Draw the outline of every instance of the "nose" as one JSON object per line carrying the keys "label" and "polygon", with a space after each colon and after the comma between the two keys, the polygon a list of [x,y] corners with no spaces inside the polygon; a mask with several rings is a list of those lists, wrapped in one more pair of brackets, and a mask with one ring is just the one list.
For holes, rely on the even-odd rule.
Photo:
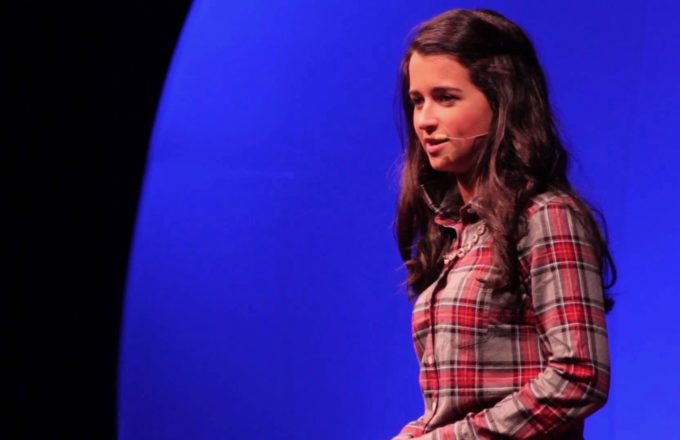
{"label": "nose", "polygon": [[416,110],[414,116],[414,125],[417,130],[423,131],[427,133],[431,133],[435,131],[438,124],[438,120],[434,114],[430,105],[424,104],[422,108]]}

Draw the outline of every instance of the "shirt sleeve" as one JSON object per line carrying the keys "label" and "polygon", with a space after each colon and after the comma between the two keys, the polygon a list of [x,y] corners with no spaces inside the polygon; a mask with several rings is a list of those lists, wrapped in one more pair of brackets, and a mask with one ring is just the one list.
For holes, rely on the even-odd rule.
{"label": "shirt sleeve", "polygon": [[592,240],[580,220],[574,207],[562,198],[545,203],[528,216],[528,234],[519,242],[520,258],[529,275],[527,280],[537,320],[537,329],[548,354],[546,367],[538,376],[491,407],[476,413],[469,413],[461,420],[438,428],[416,439],[443,440],[464,439],[487,440],[504,438],[523,439],[550,438],[575,427],[604,404],[608,397],[610,373],[609,354],[600,267]]}
{"label": "shirt sleeve", "polygon": [[423,417],[408,423],[404,427],[397,436],[394,437],[390,440],[404,440],[418,438],[424,433]]}

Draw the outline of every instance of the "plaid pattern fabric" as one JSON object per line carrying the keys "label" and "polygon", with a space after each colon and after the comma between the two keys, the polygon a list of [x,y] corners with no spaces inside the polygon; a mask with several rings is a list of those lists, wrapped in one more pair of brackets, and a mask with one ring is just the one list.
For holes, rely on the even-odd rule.
{"label": "plaid pattern fabric", "polygon": [[[439,224],[456,230],[458,234],[453,246],[455,252],[470,242],[467,252],[455,254],[438,280],[419,295],[413,310],[413,336],[420,367],[420,384],[423,392],[425,408],[424,415],[406,425],[394,439],[416,438],[426,440],[483,439],[583,439],[583,419],[605,404],[609,387],[609,354],[599,262],[584,228],[577,218],[576,204],[565,194],[546,193],[534,199],[528,213],[528,234],[518,242],[519,262],[523,280],[521,291],[492,294],[480,281],[493,274],[490,233],[478,234],[482,222],[465,206],[458,220],[436,219]],[[519,295],[522,307],[503,307]]]}

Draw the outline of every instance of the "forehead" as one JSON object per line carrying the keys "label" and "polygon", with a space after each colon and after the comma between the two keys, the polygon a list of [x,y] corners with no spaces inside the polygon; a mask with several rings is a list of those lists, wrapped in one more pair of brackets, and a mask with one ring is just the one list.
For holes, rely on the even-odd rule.
{"label": "forehead", "polygon": [[415,51],[411,56],[408,67],[410,91],[425,91],[436,86],[445,86],[463,88],[467,86],[471,86],[468,69],[458,62],[454,56],[448,55],[423,55]]}

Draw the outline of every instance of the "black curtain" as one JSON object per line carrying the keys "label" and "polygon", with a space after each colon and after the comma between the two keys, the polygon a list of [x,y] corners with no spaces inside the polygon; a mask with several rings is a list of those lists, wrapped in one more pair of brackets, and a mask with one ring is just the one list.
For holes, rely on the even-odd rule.
{"label": "black curtain", "polygon": [[116,437],[117,373],[121,317],[128,258],[151,132],[165,76],[191,1],[162,1],[66,3],[24,1],[2,6],[4,70],[9,73],[3,100],[7,115],[2,144],[5,187],[5,218],[10,219],[6,232],[6,262],[3,289],[7,352],[6,395],[9,408],[6,431],[1,438],[65,438],[112,439]]}

